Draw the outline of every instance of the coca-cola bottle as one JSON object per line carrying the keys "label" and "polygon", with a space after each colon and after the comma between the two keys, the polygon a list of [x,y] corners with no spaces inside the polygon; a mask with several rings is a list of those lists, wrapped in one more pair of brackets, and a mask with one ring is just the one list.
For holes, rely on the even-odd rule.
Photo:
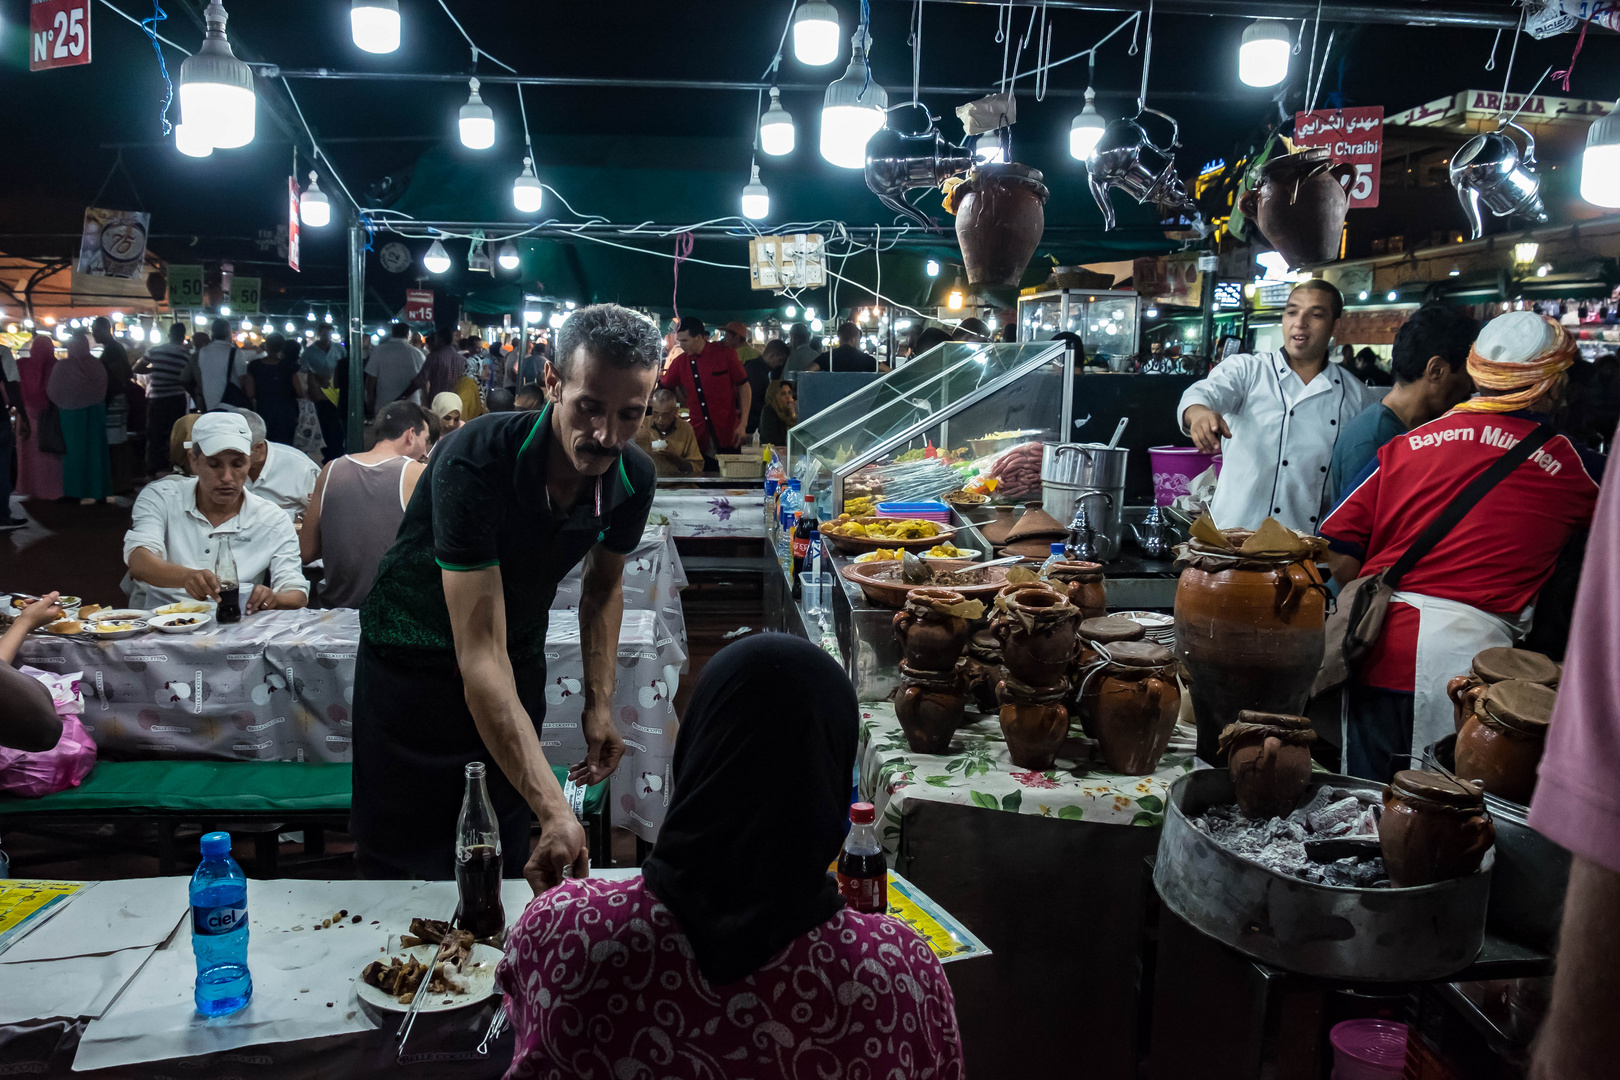
{"label": "coca-cola bottle", "polygon": [[240,621],[242,615],[239,579],[230,541],[227,536],[216,537],[218,548],[214,573],[219,582],[219,600],[216,613],[219,624],[235,623]]}
{"label": "coca-cola bottle", "polygon": [[505,934],[505,915],[501,896],[502,860],[499,825],[486,786],[486,765],[476,761],[465,765],[466,790],[457,825],[455,876],[459,898],[455,921],[457,926],[472,933],[476,939],[500,940]]}
{"label": "coca-cola bottle", "polygon": [[837,862],[837,882],[839,892],[851,909],[861,913],[880,914],[887,912],[887,865],[874,829],[875,809],[871,803],[858,802],[850,806],[849,816],[852,824]]}

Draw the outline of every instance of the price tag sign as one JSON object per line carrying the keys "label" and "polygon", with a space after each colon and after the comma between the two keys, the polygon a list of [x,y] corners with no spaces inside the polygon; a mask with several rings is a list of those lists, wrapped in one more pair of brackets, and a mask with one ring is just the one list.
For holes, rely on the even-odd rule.
{"label": "price tag sign", "polygon": [[1380,171],[1382,153],[1384,110],[1381,106],[1322,111],[1296,114],[1294,142],[1295,147],[1327,147],[1334,163],[1345,163],[1353,166],[1354,174],[1348,181],[1349,205],[1351,209],[1376,207],[1379,201]]}
{"label": "price tag sign", "polygon": [[91,62],[91,0],[33,0],[30,6],[30,72],[70,66],[86,65]]}
{"label": "price tag sign", "polygon": [[169,300],[171,308],[202,308],[204,304],[203,279],[203,268],[199,265],[175,265],[171,264],[168,268]]}
{"label": "price tag sign", "polygon": [[406,322],[432,322],[434,317],[433,300],[433,292],[429,290],[406,290]]}
{"label": "price tag sign", "polygon": [[234,276],[230,288],[228,303],[234,315],[258,313],[260,309],[261,279],[257,277]]}

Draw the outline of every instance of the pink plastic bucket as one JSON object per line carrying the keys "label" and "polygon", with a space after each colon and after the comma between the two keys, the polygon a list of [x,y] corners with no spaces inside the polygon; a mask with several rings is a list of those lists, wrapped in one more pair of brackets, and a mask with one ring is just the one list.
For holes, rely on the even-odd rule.
{"label": "pink plastic bucket", "polygon": [[1335,1062],[1331,1080],[1401,1080],[1404,1073],[1408,1027],[1402,1023],[1373,1019],[1355,1019],[1336,1024],[1330,1031],[1330,1041],[1334,1049]]}
{"label": "pink plastic bucket", "polygon": [[1153,477],[1155,502],[1160,505],[1168,505],[1178,496],[1187,494],[1191,480],[1220,460],[1220,454],[1207,454],[1193,447],[1171,446],[1157,446],[1148,449]]}

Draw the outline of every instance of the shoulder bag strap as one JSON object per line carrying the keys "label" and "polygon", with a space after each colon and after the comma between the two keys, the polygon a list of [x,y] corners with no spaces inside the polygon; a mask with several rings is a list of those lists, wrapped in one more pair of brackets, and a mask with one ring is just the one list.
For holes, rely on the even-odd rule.
{"label": "shoulder bag strap", "polygon": [[1485,495],[1553,437],[1556,433],[1549,424],[1541,424],[1478,475],[1442,510],[1383,576],[1385,584],[1392,590],[1398,589],[1400,581],[1413,566],[1430,552]]}

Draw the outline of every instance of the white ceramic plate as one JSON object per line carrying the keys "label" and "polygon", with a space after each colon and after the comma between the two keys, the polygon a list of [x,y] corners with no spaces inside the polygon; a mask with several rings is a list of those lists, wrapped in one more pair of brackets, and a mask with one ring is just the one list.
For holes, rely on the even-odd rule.
{"label": "white ceramic plate", "polygon": [[91,622],[114,621],[133,621],[148,620],[152,613],[142,609],[110,609],[93,613],[88,618]]}
{"label": "white ceramic plate", "polygon": [[114,622],[89,622],[84,624],[83,632],[96,638],[106,640],[115,640],[128,637],[146,631],[148,624],[143,620],[131,620]]}
{"label": "white ceramic plate", "polygon": [[162,606],[154,610],[154,615],[191,614],[210,614],[214,611],[216,604],[211,601],[201,601],[190,600]]}
{"label": "white ceramic plate", "polygon": [[982,553],[979,549],[958,548],[959,555],[951,556],[934,556],[923,553],[918,553],[919,558],[926,561],[963,560],[977,560]]}
{"label": "white ceramic plate", "polygon": [[[25,608],[42,598],[31,594],[10,594],[7,598],[7,605],[13,616],[19,613]],[[63,596],[58,598],[58,604],[62,606],[68,618],[74,617],[82,604],[81,598],[74,596]]]}
{"label": "white ceramic plate", "polygon": [[[477,1004],[496,993],[495,969],[503,954],[500,950],[487,945],[475,944],[469,962],[464,965],[461,977],[468,985],[466,993],[435,993],[422,1001],[419,1013],[445,1012]],[[399,1000],[357,977],[355,983],[356,995],[363,1001],[380,1010],[403,1013],[410,1010],[411,1004],[401,1004]],[[438,945],[422,944],[405,950],[401,953],[379,958],[386,962],[393,955],[413,957],[423,964],[431,963],[438,952]]]}
{"label": "white ceramic plate", "polygon": [[196,632],[213,623],[213,617],[205,613],[177,613],[168,615],[156,615],[147,620],[147,625],[152,629],[171,634],[183,634]]}

